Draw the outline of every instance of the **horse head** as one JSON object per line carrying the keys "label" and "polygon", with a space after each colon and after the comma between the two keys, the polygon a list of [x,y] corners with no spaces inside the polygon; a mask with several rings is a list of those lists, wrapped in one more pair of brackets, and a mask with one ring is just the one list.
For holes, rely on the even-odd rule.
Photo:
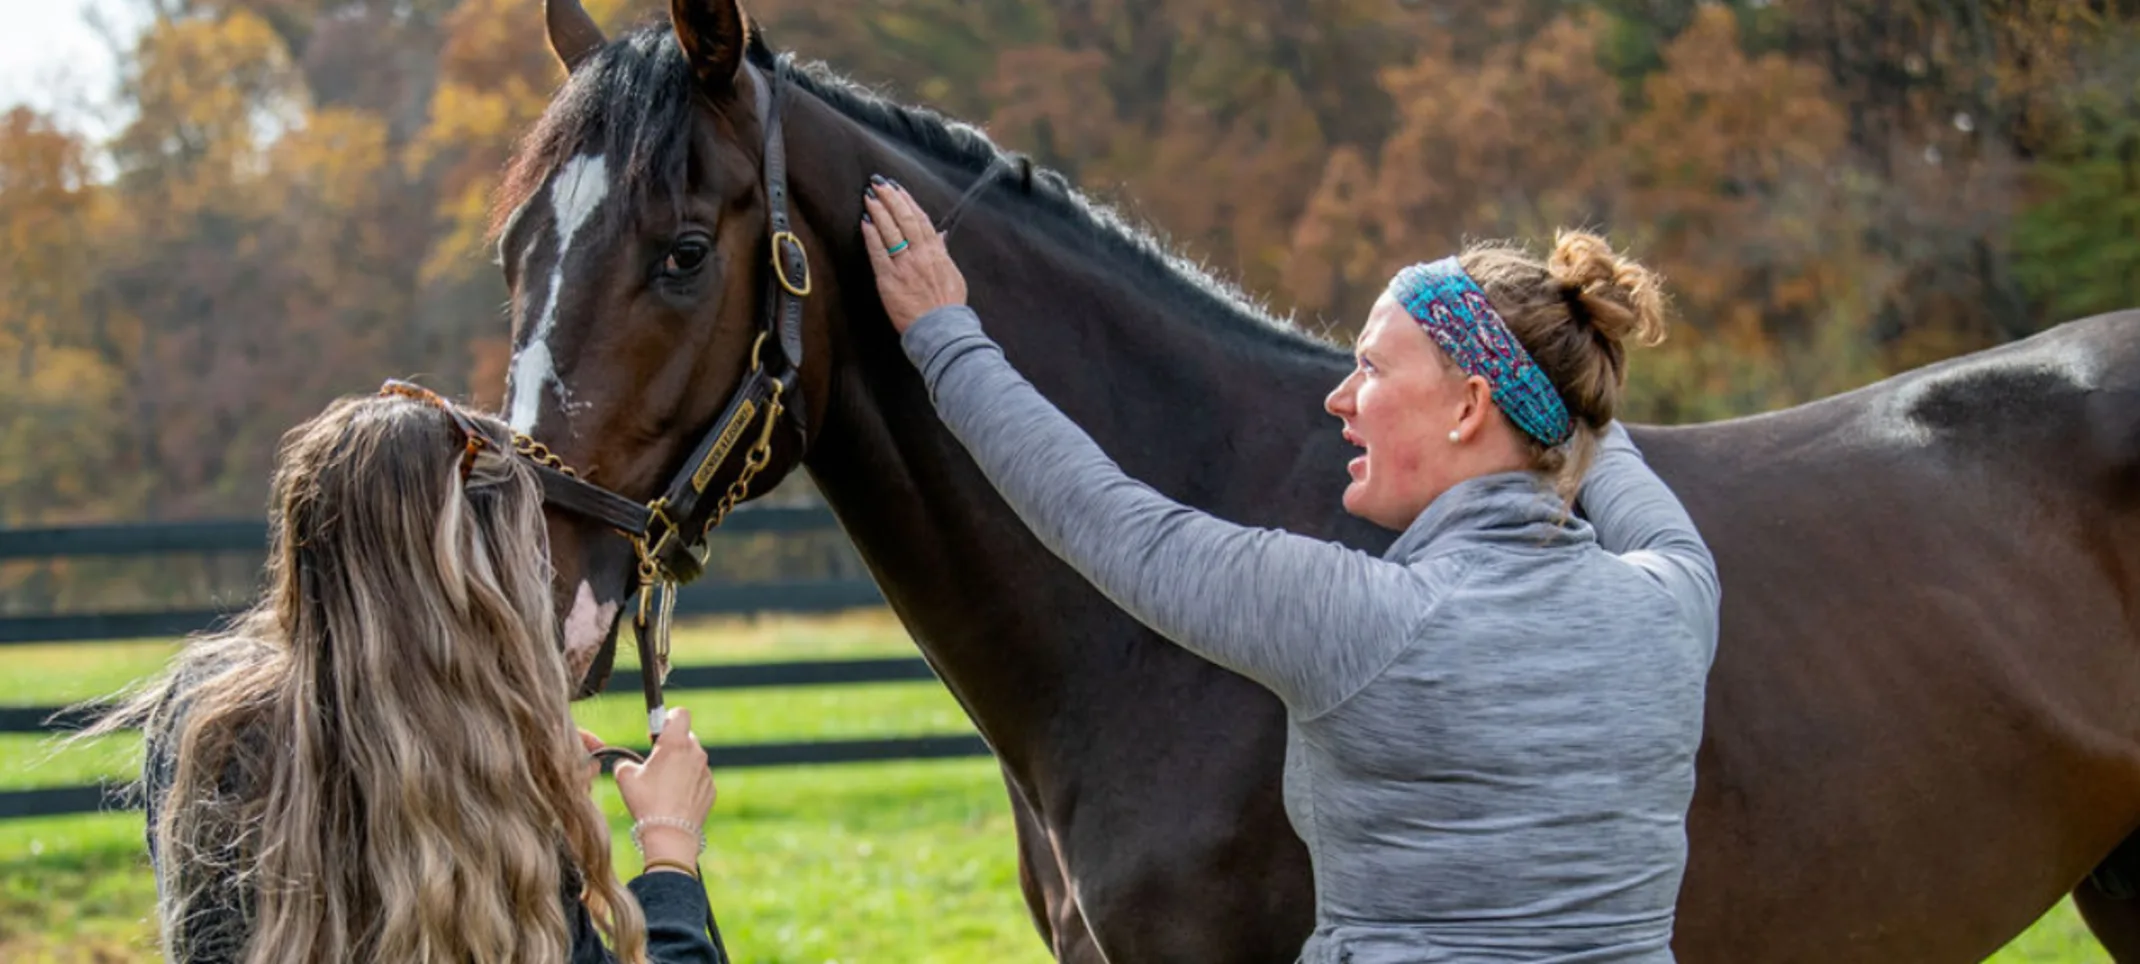
{"label": "horse head", "polygon": [[665,559],[665,575],[695,575],[692,547],[730,505],[769,490],[799,463],[821,417],[828,386],[823,280],[809,275],[808,252],[819,245],[806,224],[787,221],[788,197],[780,169],[776,72],[750,63],[751,28],[736,0],[673,0],[671,24],[608,40],[576,0],[548,0],[545,11],[550,45],[569,73],[539,123],[516,152],[500,196],[499,257],[508,284],[513,347],[506,406],[511,426],[587,486],[654,509],[650,533],[636,541],[584,513],[550,509],[548,526],[565,650],[583,696],[598,691],[609,676],[622,607],[650,558]]}

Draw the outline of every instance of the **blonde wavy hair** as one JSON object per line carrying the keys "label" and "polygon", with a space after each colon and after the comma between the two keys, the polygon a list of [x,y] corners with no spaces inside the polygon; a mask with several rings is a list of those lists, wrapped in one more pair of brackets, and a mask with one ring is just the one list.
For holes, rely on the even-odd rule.
{"label": "blonde wavy hair", "polygon": [[166,672],[87,735],[140,724],[169,780],[154,827],[165,948],[181,961],[220,939],[201,919],[216,904],[242,907],[245,962],[562,962],[571,956],[567,900],[577,897],[622,960],[645,961],[644,914],[615,876],[602,816],[583,788],[586,755],[569,716],[567,672],[557,644],[538,481],[505,445],[506,427],[487,416],[465,416],[490,442],[476,450],[446,409],[404,396],[343,398],[284,436],[273,481],[272,544],[264,598],[225,631],[193,641]]}

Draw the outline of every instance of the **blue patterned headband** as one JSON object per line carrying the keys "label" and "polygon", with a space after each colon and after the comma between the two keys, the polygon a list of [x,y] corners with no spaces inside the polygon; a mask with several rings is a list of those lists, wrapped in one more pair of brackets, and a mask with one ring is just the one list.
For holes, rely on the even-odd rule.
{"label": "blue patterned headband", "polygon": [[1491,384],[1493,401],[1523,432],[1550,448],[1569,440],[1573,430],[1570,414],[1556,388],[1524,349],[1481,290],[1453,257],[1405,268],[1392,279],[1388,290],[1443,350],[1466,373],[1484,378]]}

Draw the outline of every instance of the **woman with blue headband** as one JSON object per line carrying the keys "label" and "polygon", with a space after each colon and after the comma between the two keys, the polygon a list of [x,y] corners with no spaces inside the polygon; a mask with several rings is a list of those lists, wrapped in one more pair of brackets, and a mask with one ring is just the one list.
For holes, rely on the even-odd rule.
{"label": "woman with blue headband", "polygon": [[1662,337],[1664,300],[1654,277],[1589,233],[1563,233],[1544,263],[1510,247],[1484,247],[1401,271],[1372,310],[1356,346],[1357,367],[1325,401],[1361,454],[1350,462],[1346,510],[1401,534],[1382,556],[1290,533],[1237,526],[1181,505],[1129,477],[1013,369],[964,303],[965,283],[928,220],[902,188],[879,180],[866,200],[865,235],[885,308],[946,423],[1034,534],[1126,611],[1179,645],[1268,687],[1288,709],[1285,807],[1312,860],[1318,919],[1300,959],[1311,964],[1470,961],[1664,964],[1686,857],[1685,821],[1718,622],[1719,585],[1712,558],[1687,515],[1613,419],[1625,374],[1625,343]]}

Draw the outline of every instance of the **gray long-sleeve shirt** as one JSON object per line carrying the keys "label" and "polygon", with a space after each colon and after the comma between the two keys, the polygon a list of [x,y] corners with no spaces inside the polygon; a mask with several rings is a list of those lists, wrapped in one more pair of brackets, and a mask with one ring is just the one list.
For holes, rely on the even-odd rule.
{"label": "gray long-sleeve shirt", "polygon": [[1719,586],[1712,559],[1684,510],[1615,425],[1578,499],[1589,520],[1571,518],[1537,475],[1511,472],[1466,480],[1436,499],[1381,557],[1287,532],[1238,526],[1176,503],[1128,476],[1010,366],[969,309],[951,306],[925,315],[902,337],[943,418],[1010,505],[1048,547],[1130,614],[1183,647],[1269,687],[1289,711],[1284,795],[1288,816],[1312,856],[1318,923],[1300,958],[1309,964],[1469,961],[1667,963],[1708,668],[1716,645]]}

